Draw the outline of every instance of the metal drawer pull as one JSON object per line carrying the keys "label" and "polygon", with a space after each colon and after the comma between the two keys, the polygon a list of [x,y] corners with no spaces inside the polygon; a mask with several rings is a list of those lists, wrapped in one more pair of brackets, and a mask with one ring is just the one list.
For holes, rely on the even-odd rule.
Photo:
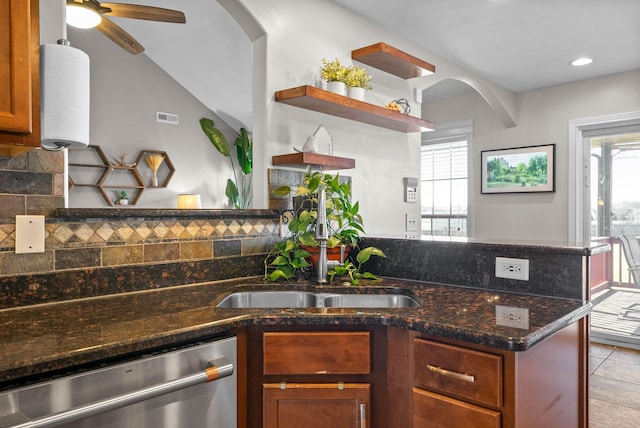
{"label": "metal drawer pull", "polygon": [[367,424],[366,417],[366,404],[362,403],[364,404],[360,404],[360,428],[366,428],[366,422]]}
{"label": "metal drawer pull", "polygon": [[[25,415],[13,414],[0,417],[0,427],[15,428],[48,428],[55,427],[129,405],[192,386],[223,378],[232,375],[235,367],[225,358],[209,361],[209,365],[205,370],[194,373],[181,378],[139,389],[60,412],[30,420]],[[9,425],[5,425],[2,420],[11,421]]]}
{"label": "metal drawer pull", "polygon": [[475,376],[451,371],[427,364],[426,367],[428,370],[434,372],[443,376],[450,377],[459,380],[471,383],[475,383]]}

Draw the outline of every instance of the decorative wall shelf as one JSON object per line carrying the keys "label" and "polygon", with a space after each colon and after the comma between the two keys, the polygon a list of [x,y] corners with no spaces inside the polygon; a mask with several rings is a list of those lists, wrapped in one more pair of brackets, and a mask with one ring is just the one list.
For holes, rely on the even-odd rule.
{"label": "decorative wall shelf", "polygon": [[352,159],[306,152],[299,152],[295,153],[273,156],[272,159],[273,166],[286,166],[304,168],[310,165],[311,166],[319,167],[324,170],[350,169],[355,168],[355,160]]}
{"label": "decorative wall shelf", "polygon": [[404,79],[419,77],[435,73],[435,66],[398,49],[381,42],[369,46],[358,49],[352,51],[351,57],[353,59]]}
{"label": "decorative wall shelf", "polygon": [[375,105],[330,92],[312,86],[306,85],[276,92],[275,97],[276,101],[302,108],[377,126],[406,133],[430,131],[435,129],[434,124],[428,121],[412,116],[397,112]]}
{"label": "decorative wall shelf", "polygon": [[[173,174],[175,169],[166,152],[150,150],[141,150],[134,164],[130,166],[110,164],[102,149],[97,145],[89,145],[86,149],[82,149],[83,159],[89,159],[84,162],[69,162],[69,177],[68,182],[69,190],[75,187],[95,187],[109,206],[114,206],[117,198],[109,195],[108,191],[114,192],[124,190],[130,193],[129,198],[129,205],[135,205],[145,189],[150,187],[145,185],[138,169],[146,154],[163,154],[165,169],[162,173],[162,185],[157,187],[166,187]],[[72,171],[76,178],[72,178]]]}
{"label": "decorative wall shelf", "polygon": [[165,158],[157,172],[158,182],[158,186],[146,186],[150,188],[166,188],[175,171],[175,168],[166,151],[146,150],[140,151],[136,160],[136,167],[141,176],[144,176],[140,168],[142,166],[146,167],[146,172],[148,173],[149,183],[151,183],[152,173],[151,169],[147,165],[145,159],[147,155],[161,155]]}

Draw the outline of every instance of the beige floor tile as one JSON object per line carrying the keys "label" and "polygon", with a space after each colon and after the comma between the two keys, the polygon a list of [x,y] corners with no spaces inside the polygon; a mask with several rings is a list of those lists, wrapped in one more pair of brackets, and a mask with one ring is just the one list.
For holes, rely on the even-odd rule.
{"label": "beige floor tile", "polygon": [[640,420],[640,410],[633,409],[592,398],[589,402],[590,410],[590,428],[637,428]]}

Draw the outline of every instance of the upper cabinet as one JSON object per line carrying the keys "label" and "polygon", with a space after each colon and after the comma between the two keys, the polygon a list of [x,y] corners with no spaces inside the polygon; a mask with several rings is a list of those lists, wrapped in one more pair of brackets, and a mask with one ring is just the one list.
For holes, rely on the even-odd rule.
{"label": "upper cabinet", "polygon": [[3,30],[0,35],[0,156],[15,156],[40,145],[40,72],[39,49],[39,27],[38,0],[0,0],[0,26]]}

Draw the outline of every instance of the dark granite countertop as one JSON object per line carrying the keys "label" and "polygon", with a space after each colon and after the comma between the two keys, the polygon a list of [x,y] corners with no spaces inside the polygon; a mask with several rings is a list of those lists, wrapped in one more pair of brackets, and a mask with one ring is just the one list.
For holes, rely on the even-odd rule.
{"label": "dark granite countertop", "polygon": [[[313,284],[264,284],[260,278],[205,283],[0,310],[0,383],[110,358],[198,339],[247,325],[387,325],[410,329],[438,336],[515,351],[524,351],[555,332],[588,314],[591,307],[590,303],[577,300],[535,296],[386,278],[371,285],[351,287],[333,285],[320,287]],[[293,309],[218,309],[215,305],[231,291],[263,288],[292,289],[312,289],[323,292],[360,292],[381,293],[393,288],[399,288],[406,293],[413,294],[421,304],[418,308],[396,309],[317,308]],[[496,325],[495,305],[527,308],[529,315],[529,327],[524,329]]]}

